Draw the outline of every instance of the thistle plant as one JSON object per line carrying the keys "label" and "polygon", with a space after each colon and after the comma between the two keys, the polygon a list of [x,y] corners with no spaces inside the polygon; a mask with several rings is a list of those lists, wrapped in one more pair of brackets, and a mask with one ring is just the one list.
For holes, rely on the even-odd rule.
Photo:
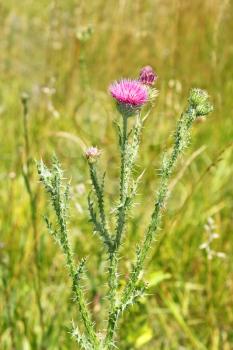
{"label": "thistle plant", "polygon": [[[127,239],[127,223],[130,219],[129,213],[134,202],[138,187],[142,174],[135,178],[134,173],[144,123],[151,109],[144,106],[148,105],[152,107],[157,93],[154,87],[157,77],[152,68],[148,66],[141,69],[138,80],[123,79],[110,85],[109,91],[116,103],[117,109],[120,115],[117,126],[119,141],[119,147],[121,163],[119,178],[119,192],[117,204],[113,211],[114,215],[114,221],[107,212],[105,202],[105,174],[99,175],[98,165],[101,152],[97,147],[91,147],[86,150],[85,154],[87,161],[92,185],[92,189],[88,197],[88,208],[94,232],[98,234],[106,253],[108,268],[108,285],[107,302],[108,311],[105,330],[99,330],[93,322],[92,318],[81,282],[86,264],[86,259],[81,259],[78,265],[74,259],[74,253],[71,247],[69,235],[69,217],[68,213],[69,195],[69,184],[65,182],[59,161],[55,157],[50,169],[41,160],[38,164],[38,171],[40,178],[48,194],[57,219],[56,225],[52,224],[47,217],[46,221],[48,230],[60,246],[65,256],[67,268],[72,282],[72,288],[74,299],[78,306],[82,325],[82,332],[74,324],[71,333],[74,338],[82,349],[109,350],[116,347],[117,327],[120,318],[125,311],[146,293],[147,285],[142,279],[145,261],[151,248],[161,223],[161,217],[167,201],[169,181],[175,168],[177,161],[189,144],[192,125],[199,116],[207,116],[212,110],[207,93],[199,89],[191,89],[187,107],[178,120],[173,139],[173,147],[165,153],[162,160],[159,186],[155,191],[155,196],[151,218],[142,240],[136,247],[135,260],[132,264],[128,280],[123,290],[119,286],[119,260],[123,241]],[[133,128],[129,128],[129,119],[134,122]]]}

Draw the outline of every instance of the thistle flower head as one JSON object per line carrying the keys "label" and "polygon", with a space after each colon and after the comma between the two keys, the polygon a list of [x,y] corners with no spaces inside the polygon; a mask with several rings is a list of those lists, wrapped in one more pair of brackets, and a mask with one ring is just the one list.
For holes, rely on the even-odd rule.
{"label": "thistle flower head", "polygon": [[117,81],[110,85],[109,91],[113,97],[117,102],[118,107],[121,113],[127,116],[134,114],[138,110],[147,102],[149,98],[147,89],[142,83],[137,80],[127,79],[121,79],[123,80]]}
{"label": "thistle flower head", "polygon": [[139,77],[139,81],[144,84],[146,85],[153,86],[158,77],[156,73],[154,71],[152,67],[148,65],[148,66],[143,67],[140,72]]}
{"label": "thistle flower head", "polygon": [[94,146],[87,148],[85,152],[86,160],[87,158],[88,162],[92,164],[96,162],[99,157],[101,153],[101,151],[96,147],[92,147]]}
{"label": "thistle flower head", "polygon": [[211,104],[209,100],[209,96],[207,92],[203,90],[196,88],[195,88],[191,90],[189,98],[189,102],[192,108],[194,108],[196,112],[196,116],[204,116],[208,114],[213,110],[213,106]]}

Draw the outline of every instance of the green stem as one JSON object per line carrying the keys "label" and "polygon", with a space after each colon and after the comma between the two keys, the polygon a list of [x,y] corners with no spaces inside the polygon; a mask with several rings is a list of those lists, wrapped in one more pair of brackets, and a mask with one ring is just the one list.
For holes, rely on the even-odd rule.
{"label": "green stem", "polygon": [[121,163],[120,184],[120,203],[118,209],[118,217],[117,224],[115,241],[115,245],[114,249],[117,251],[119,247],[124,227],[125,221],[125,202],[127,195],[127,190],[126,171],[126,167],[127,147],[128,143],[127,134],[127,128],[128,118],[125,116],[123,116],[123,127],[122,131],[121,152]]}
{"label": "green stem", "polygon": [[99,212],[101,224],[101,232],[99,232],[103,235],[105,243],[106,243],[109,249],[111,249],[112,244],[111,239],[108,228],[108,226],[105,213],[104,202],[103,190],[103,186],[99,184],[98,177],[97,178],[96,168],[95,164],[89,163],[90,173],[90,175],[97,199]]}
{"label": "green stem", "polygon": [[116,307],[116,294],[118,286],[117,268],[118,262],[118,252],[125,223],[125,212],[126,210],[125,203],[127,196],[126,171],[126,164],[128,137],[127,139],[128,119],[126,116],[122,116],[123,122],[122,132],[120,136],[121,161],[120,184],[120,193],[119,197],[120,201],[118,208],[117,217],[116,234],[113,249],[110,253],[109,260],[110,258],[109,275],[109,291],[108,296],[110,303],[110,307],[108,323],[107,331],[104,343],[107,347],[107,348],[111,347],[111,342],[113,338],[115,329],[114,328],[115,321],[113,318],[113,311]]}
{"label": "green stem", "polygon": [[129,184],[133,167],[138,151],[142,127],[142,122],[140,114],[137,114],[135,123],[132,144],[128,144],[128,137],[127,133],[128,125],[127,126],[128,118],[123,116],[123,126],[120,140],[121,154],[121,163],[120,186],[120,203],[118,207],[117,219],[116,234],[114,249],[110,256],[109,279],[109,290],[110,308],[107,332],[105,340],[105,344],[110,348],[112,347],[112,341],[114,336],[116,323],[121,309],[117,304],[115,299],[118,285],[117,271],[118,269],[118,252],[121,241],[121,237],[124,230],[126,214],[129,208],[130,198],[134,193],[129,194]]}
{"label": "green stem", "polygon": [[61,242],[64,254],[65,254],[66,258],[67,265],[72,282],[72,286],[73,292],[79,308],[80,314],[88,336],[91,343],[93,347],[93,350],[98,349],[98,342],[93,326],[91,319],[90,313],[86,305],[85,301],[84,294],[77,280],[77,276],[75,271],[73,258],[73,254],[70,247],[66,225],[66,223],[61,219],[59,221],[61,233],[62,233]]}
{"label": "green stem", "polygon": [[29,133],[28,128],[28,97],[25,93],[21,99],[23,107],[23,127],[24,139],[25,161],[25,167],[23,166],[22,172],[26,189],[29,197],[30,205],[31,222],[32,226],[33,234],[33,248],[34,254],[35,276],[34,284],[35,288],[35,292],[39,313],[40,323],[43,334],[44,332],[44,317],[42,304],[41,299],[41,285],[40,264],[39,257],[38,240],[37,217],[37,209],[36,194],[34,194],[31,185],[31,172],[30,165],[31,161],[30,152]]}
{"label": "green stem", "polygon": [[90,313],[86,305],[83,291],[78,283],[77,278],[73,256],[68,237],[68,232],[66,222],[64,209],[61,208],[60,203],[61,203],[60,192],[57,192],[57,205],[58,205],[55,209],[57,215],[60,228],[60,234],[61,232],[60,239],[61,245],[66,258],[67,265],[72,282],[73,287],[72,288],[79,308],[80,314],[84,324],[87,334],[92,345],[94,347],[93,350],[98,349],[98,341],[96,336],[91,318]]}
{"label": "green stem", "polygon": [[118,250],[124,226],[124,222],[125,210],[124,206],[125,196],[125,178],[126,158],[127,136],[127,121],[128,121],[126,116],[122,116],[123,122],[122,132],[120,135],[121,162],[120,183],[120,193],[119,195],[120,203],[118,207],[116,233],[113,249],[109,254],[109,261],[110,259],[109,268],[109,282],[108,280],[109,287],[108,298],[110,302],[110,308],[109,315],[107,332],[104,344],[108,347],[110,342],[113,337],[112,331],[114,331],[112,317],[112,312],[116,306],[116,294],[118,286],[117,270],[118,260]]}

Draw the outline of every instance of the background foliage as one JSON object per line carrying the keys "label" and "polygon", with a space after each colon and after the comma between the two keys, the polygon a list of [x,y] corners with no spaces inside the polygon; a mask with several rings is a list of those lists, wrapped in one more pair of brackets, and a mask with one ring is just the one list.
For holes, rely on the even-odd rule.
{"label": "background foliage", "polygon": [[[149,258],[146,278],[150,284],[149,297],[136,304],[121,322],[119,349],[194,349],[229,350],[233,348],[233,311],[232,212],[233,60],[233,4],[231,0],[188,0],[81,1],[75,0],[59,1],[7,0],[0,3],[1,31],[0,54],[0,143],[1,151],[0,174],[1,179],[0,244],[0,339],[1,349],[70,349],[76,349],[68,333],[71,318],[77,319],[77,310],[73,309],[63,257],[47,233],[42,217],[48,208],[44,192],[39,184],[33,159],[49,160],[55,150],[72,185],[71,226],[72,240],[79,257],[89,255],[86,285],[89,290],[90,306],[97,324],[102,322],[102,296],[105,285],[104,275],[106,266],[102,262],[102,252],[97,238],[91,234],[91,225],[87,219],[86,196],[90,187],[86,162],[83,156],[85,145],[95,144],[103,149],[102,164],[108,170],[106,181],[110,209],[115,198],[119,165],[113,120],[118,117],[106,92],[109,82],[123,76],[137,77],[140,67],[151,64],[160,76],[157,85],[160,92],[156,105],[146,124],[138,164],[139,171],[146,169],[141,186],[134,218],[128,228],[128,238],[122,253],[126,262],[122,267],[122,286],[126,283],[129,266],[128,260],[132,258],[135,244],[142,234],[152,209],[152,201],[158,182],[159,166],[163,150],[171,144],[171,134],[178,116],[184,105],[188,90],[196,86],[207,89],[212,97],[215,110],[207,121],[196,123],[192,145],[179,165],[171,189],[172,194],[158,239]],[[209,217],[213,218],[219,237],[210,245],[214,251],[226,253],[224,258],[218,257],[208,260],[205,251],[198,247],[208,239],[208,228],[203,228]],[[29,148],[25,148],[21,96],[25,90],[29,95]],[[23,176],[27,167],[33,200],[37,204],[33,207]]]}

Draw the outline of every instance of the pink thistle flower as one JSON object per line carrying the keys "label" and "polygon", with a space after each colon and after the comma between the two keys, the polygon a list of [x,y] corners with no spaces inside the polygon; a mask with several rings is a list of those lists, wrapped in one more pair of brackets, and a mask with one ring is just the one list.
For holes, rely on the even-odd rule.
{"label": "pink thistle flower", "polygon": [[92,164],[96,162],[101,153],[101,151],[96,147],[92,147],[94,146],[87,148],[85,152],[85,155],[88,161],[88,162]]}
{"label": "pink thistle flower", "polygon": [[146,85],[153,86],[158,77],[156,73],[154,71],[152,67],[148,65],[148,66],[143,67],[140,72],[139,79],[140,82]]}
{"label": "pink thistle flower", "polygon": [[136,80],[127,79],[123,79],[110,85],[109,90],[112,95],[119,103],[132,105],[133,106],[139,107],[146,103],[148,99],[148,94],[146,89],[141,83]]}
{"label": "pink thistle flower", "polygon": [[127,116],[134,114],[134,112],[138,110],[147,102],[149,98],[147,89],[138,80],[126,79],[121,79],[123,80],[117,81],[110,85],[109,91],[113,97],[117,102],[121,113],[125,114]]}

